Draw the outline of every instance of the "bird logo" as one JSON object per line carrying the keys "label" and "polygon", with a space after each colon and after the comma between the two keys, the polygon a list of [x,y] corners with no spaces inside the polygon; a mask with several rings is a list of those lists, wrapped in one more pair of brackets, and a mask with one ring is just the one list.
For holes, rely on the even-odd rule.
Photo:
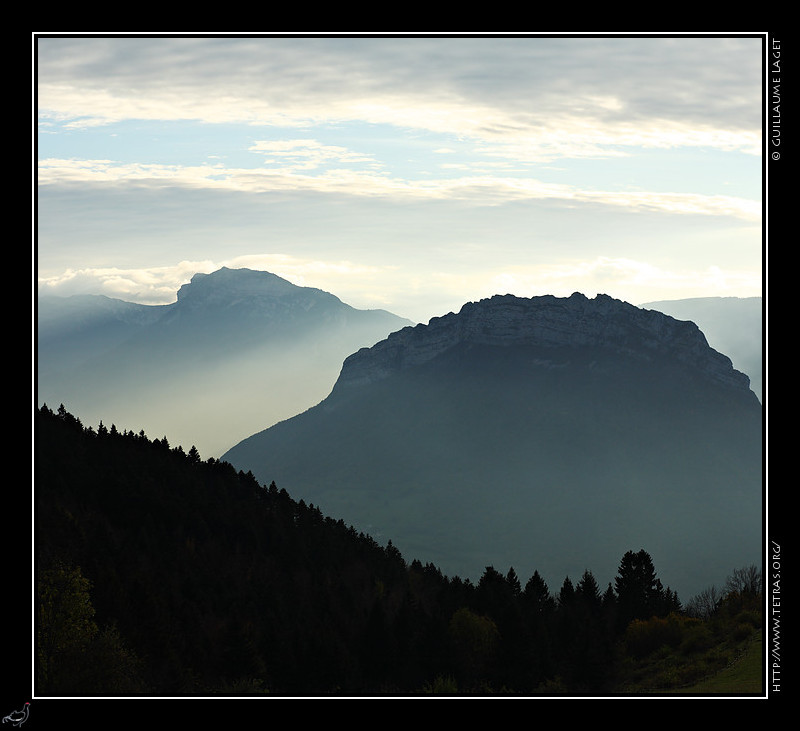
{"label": "bird logo", "polygon": [[24,705],[22,710],[13,712],[7,715],[3,719],[3,723],[9,722],[18,727],[22,725],[28,719],[30,703],[26,702]]}

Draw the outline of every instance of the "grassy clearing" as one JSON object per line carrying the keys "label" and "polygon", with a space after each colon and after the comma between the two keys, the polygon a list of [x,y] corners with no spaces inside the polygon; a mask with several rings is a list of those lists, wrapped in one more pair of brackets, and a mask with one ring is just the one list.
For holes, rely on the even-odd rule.
{"label": "grassy clearing", "polygon": [[764,691],[763,643],[761,630],[742,622],[739,614],[735,622],[715,623],[711,626],[702,624],[680,626],[681,632],[668,644],[663,644],[651,651],[634,656],[628,655],[622,664],[620,692],[630,695],[702,695],[706,696],[731,695],[761,695]]}
{"label": "grassy clearing", "polygon": [[762,694],[764,690],[764,678],[762,633],[759,631],[749,644],[744,648],[743,655],[730,666],[722,670],[706,680],[702,681],[683,691],[687,693],[716,695],[717,694],[733,695],[738,694]]}

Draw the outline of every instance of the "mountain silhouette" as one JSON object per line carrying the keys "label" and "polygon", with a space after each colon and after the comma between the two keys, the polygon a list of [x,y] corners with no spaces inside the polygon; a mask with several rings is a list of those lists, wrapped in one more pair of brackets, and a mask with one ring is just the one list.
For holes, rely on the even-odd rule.
{"label": "mountain silhouette", "polygon": [[751,382],[751,388],[763,404],[763,301],[761,297],[702,297],[651,302],[639,305],[644,308],[657,310],[681,320],[690,320],[698,325],[712,347],[730,357],[735,368],[747,374]]}
{"label": "mountain silhouette", "polygon": [[732,566],[760,563],[762,512],[762,410],[746,375],[734,369],[729,358],[711,348],[696,324],[599,295],[594,300],[577,293],[568,298],[499,296],[465,305],[461,311],[392,333],[384,340],[349,356],[330,395],[315,407],[243,440],[221,457],[265,483],[274,481],[296,498],[318,505],[326,515],[341,517],[380,540],[391,540],[406,557],[435,562],[444,572],[475,579],[489,565],[514,568],[521,576],[538,570],[551,586],[592,566],[601,584],[611,579],[619,554],[631,546],[648,546],[666,584],[688,597],[712,584]]}
{"label": "mountain silhouette", "polygon": [[37,399],[40,404],[64,404],[88,423],[113,423],[157,437],[164,435],[187,447],[194,444],[204,456],[215,456],[253,432],[312,406],[328,394],[346,356],[362,347],[370,345],[411,322],[383,310],[358,310],[323,290],[297,286],[269,272],[223,268],[210,274],[197,274],[178,290],[174,304],[152,306],[125,302],[101,296],[39,297],[37,317]]}

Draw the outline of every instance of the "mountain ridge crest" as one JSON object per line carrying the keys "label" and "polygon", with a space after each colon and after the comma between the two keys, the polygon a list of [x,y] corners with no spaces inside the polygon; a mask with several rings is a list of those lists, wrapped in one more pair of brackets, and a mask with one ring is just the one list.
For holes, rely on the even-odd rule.
{"label": "mountain ridge crest", "polygon": [[628,356],[644,360],[667,356],[699,370],[713,381],[729,387],[749,390],[750,380],[747,375],[734,369],[730,358],[710,347],[704,334],[694,322],[674,318],[655,310],[647,310],[603,294],[591,299],[576,291],[569,297],[561,298],[551,295],[524,298],[513,295],[500,295],[464,304],[458,312],[430,319],[429,323],[402,328],[369,348],[362,348],[344,361],[337,388],[343,388],[380,380],[397,371],[427,362],[460,343],[501,346],[516,345],[535,345],[550,348],[591,346],[612,348]]}

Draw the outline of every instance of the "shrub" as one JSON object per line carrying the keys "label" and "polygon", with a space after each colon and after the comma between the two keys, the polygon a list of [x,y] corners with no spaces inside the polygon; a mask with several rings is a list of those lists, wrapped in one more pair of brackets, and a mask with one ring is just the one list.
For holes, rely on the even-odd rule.
{"label": "shrub", "polygon": [[712,634],[706,625],[702,624],[695,625],[697,626],[688,627],[681,642],[679,648],[682,653],[686,655],[691,655],[705,650],[711,647],[714,643],[714,639]]}
{"label": "shrub", "polygon": [[673,613],[665,618],[654,617],[648,620],[634,620],[628,627],[625,634],[625,644],[630,655],[636,658],[642,658],[665,646],[672,648],[677,647],[681,642],[688,627],[692,627],[697,620],[686,618]]}
{"label": "shrub", "polygon": [[740,624],[746,624],[753,628],[759,628],[762,624],[762,614],[760,611],[748,610],[744,610],[735,617],[735,621]]}

